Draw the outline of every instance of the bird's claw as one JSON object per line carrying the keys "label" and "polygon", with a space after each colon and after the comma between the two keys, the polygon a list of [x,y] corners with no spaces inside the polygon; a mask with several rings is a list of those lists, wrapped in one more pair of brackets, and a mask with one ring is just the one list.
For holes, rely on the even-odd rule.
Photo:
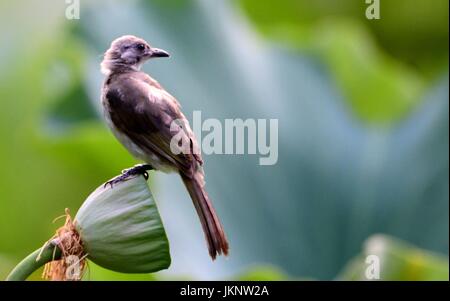
{"label": "bird's claw", "polygon": [[153,170],[152,166],[148,164],[138,164],[131,168],[126,169],[122,170],[121,175],[115,177],[104,184],[104,188],[106,188],[109,184],[113,189],[113,185],[122,182],[126,180],[130,177],[136,175],[143,175],[146,180],[147,180],[149,176],[147,171],[149,170]]}

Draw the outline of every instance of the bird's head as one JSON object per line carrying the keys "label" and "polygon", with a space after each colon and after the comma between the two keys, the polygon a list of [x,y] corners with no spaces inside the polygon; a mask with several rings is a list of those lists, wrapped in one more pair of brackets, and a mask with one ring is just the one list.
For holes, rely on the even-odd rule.
{"label": "bird's head", "polygon": [[101,64],[102,71],[104,74],[108,74],[114,70],[129,69],[139,70],[143,63],[147,61],[148,59],[158,57],[167,57],[170,55],[164,50],[152,47],[143,39],[131,35],[127,35],[118,38],[113,41],[109,49],[105,52],[103,60]]}

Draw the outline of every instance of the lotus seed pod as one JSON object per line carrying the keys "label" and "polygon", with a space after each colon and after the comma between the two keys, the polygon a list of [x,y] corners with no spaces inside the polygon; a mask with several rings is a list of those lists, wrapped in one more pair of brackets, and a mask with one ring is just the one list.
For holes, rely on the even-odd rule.
{"label": "lotus seed pod", "polygon": [[79,210],[74,219],[75,226],[80,235],[85,252],[90,260],[105,268],[124,273],[149,273],[168,268],[171,261],[169,250],[169,245],[162,222],[152,195],[143,176],[135,176],[112,186],[108,185],[99,187],[88,197]]}

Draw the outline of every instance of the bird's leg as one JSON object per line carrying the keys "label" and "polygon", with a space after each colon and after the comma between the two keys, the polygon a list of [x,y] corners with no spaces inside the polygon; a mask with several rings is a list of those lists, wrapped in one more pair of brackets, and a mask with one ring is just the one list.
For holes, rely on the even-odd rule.
{"label": "bird's leg", "polygon": [[124,176],[126,178],[130,177],[130,176],[142,174],[146,180],[147,180],[149,176],[147,172],[147,171],[152,170],[153,170],[153,167],[151,165],[147,164],[138,164],[134,166],[134,167],[122,170],[122,175],[120,176]]}
{"label": "bird's leg", "polygon": [[136,175],[140,175],[142,174],[146,180],[147,180],[149,176],[147,171],[152,170],[154,170],[152,166],[148,164],[138,164],[134,166],[134,167],[122,170],[120,175],[108,181],[104,184],[104,188],[105,187],[110,184],[111,188],[112,188],[114,184],[120,183],[120,182],[124,181],[130,177]]}

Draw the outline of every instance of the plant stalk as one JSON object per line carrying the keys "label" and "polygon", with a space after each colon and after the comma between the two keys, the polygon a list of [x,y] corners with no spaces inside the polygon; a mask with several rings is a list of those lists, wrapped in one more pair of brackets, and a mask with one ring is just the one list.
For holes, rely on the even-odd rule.
{"label": "plant stalk", "polygon": [[7,277],[5,281],[23,281],[27,279],[32,273],[45,264],[51,261],[61,259],[61,252],[59,248],[50,242],[43,247],[38,249],[29,255],[20,262],[11,272]]}

